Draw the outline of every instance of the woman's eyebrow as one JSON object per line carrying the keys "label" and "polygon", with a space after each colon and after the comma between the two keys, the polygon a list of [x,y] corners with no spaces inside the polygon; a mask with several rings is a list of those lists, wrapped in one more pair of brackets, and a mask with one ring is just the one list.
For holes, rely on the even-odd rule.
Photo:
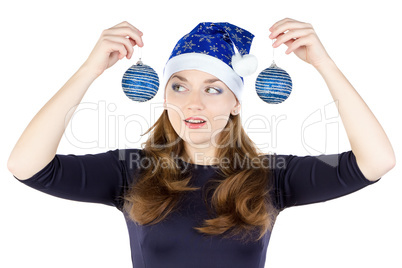
{"label": "woman's eyebrow", "polygon": [[[184,82],[188,82],[189,81],[185,78],[181,76],[177,75],[173,75],[172,78],[173,80],[173,78],[177,78],[182,81]],[[203,82],[206,83],[212,83],[218,81],[220,81],[220,79],[216,78],[210,78],[212,79],[208,79]]]}
{"label": "woman's eyebrow", "polygon": [[208,79],[203,82],[206,83],[212,83],[218,81],[220,81],[220,79],[214,78],[210,79]]}
{"label": "woman's eyebrow", "polygon": [[175,78],[175,77],[184,82],[188,82],[189,81],[185,78],[178,75],[174,75],[170,78],[172,79]]}

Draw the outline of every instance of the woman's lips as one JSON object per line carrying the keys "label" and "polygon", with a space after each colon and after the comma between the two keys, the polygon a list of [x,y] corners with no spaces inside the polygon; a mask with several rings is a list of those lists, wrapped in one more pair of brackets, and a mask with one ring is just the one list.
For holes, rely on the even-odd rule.
{"label": "woman's lips", "polygon": [[[206,123],[206,120],[202,118],[198,117],[190,117],[186,119],[185,118],[184,122],[186,125],[187,126],[191,129],[195,129],[203,127]],[[192,120],[202,121],[204,122],[191,123],[193,122],[189,122],[187,121]]]}
{"label": "woman's lips", "polygon": [[207,122],[199,123],[190,123],[186,121],[184,121],[186,126],[187,126],[191,129],[197,129],[203,127],[206,123]]}
{"label": "woman's lips", "polygon": [[190,117],[184,120],[190,121],[188,120],[198,120],[207,121],[205,119],[198,117]]}

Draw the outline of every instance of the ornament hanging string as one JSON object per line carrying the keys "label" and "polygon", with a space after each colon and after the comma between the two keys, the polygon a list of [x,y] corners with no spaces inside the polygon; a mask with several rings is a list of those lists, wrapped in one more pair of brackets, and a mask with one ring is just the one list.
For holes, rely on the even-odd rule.
{"label": "ornament hanging string", "polygon": [[142,61],[142,48],[140,47],[138,47],[139,61],[138,59],[137,65],[142,65],[143,64]]}
{"label": "ornament hanging string", "polygon": [[272,60],[273,58],[272,63],[275,64],[275,60],[274,62],[275,58],[275,48],[273,47],[274,41],[273,39],[272,42]]}
{"label": "ornament hanging string", "polygon": [[[292,81],[289,75],[286,71],[282,69],[277,66],[274,60],[275,54],[275,49],[273,46],[272,57],[273,57],[272,61],[271,66],[263,70],[258,76],[256,80],[256,91],[258,96],[264,101],[270,104],[277,104],[282,102],[286,100],[289,96],[291,92],[292,88]],[[272,39],[272,46],[274,42]]]}
{"label": "ornament hanging string", "polygon": [[142,58],[142,48],[140,47],[138,47],[139,59],[140,62]]}
{"label": "ornament hanging string", "polygon": [[142,48],[138,46],[139,59],[136,64],[132,65],[124,74],[122,80],[122,87],[124,92],[128,98],[134,101],[141,102],[147,101],[153,98],[156,94],[158,90],[159,86],[159,79],[157,74],[154,69],[147,65],[142,63]]}

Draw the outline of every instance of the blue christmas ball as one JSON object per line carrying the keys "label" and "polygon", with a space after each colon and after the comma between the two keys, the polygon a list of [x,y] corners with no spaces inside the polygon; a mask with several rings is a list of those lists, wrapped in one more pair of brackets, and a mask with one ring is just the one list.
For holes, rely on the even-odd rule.
{"label": "blue christmas ball", "polygon": [[153,98],[156,94],[158,90],[159,86],[159,79],[157,74],[150,66],[143,64],[140,60],[134,65],[133,65],[127,70],[123,76],[122,83],[123,90],[127,97],[134,101],[140,102],[144,102],[149,100]]}
{"label": "blue christmas ball", "polygon": [[271,66],[262,71],[258,76],[256,80],[256,90],[259,97],[264,101],[270,104],[277,104],[282,102],[286,100],[289,96],[291,92],[292,88],[292,81],[288,73],[284,70],[280,68],[273,62]]}

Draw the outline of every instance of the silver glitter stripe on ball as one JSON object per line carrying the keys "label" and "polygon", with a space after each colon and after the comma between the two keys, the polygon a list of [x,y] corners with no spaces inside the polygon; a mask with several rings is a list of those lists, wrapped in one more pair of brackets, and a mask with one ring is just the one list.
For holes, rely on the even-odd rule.
{"label": "silver glitter stripe on ball", "polygon": [[283,80],[272,79],[269,81],[256,81],[256,86],[261,87],[269,86],[271,88],[284,89],[284,90],[288,89],[290,91],[292,88],[292,84],[288,82],[283,82]]}
{"label": "silver glitter stripe on ball", "polygon": [[274,70],[267,68],[271,71],[268,73],[261,73],[260,76],[262,78],[280,79],[286,80],[287,81],[291,81],[290,77],[286,73],[280,72],[276,72],[276,70]]}
{"label": "silver glitter stripe on ball", "polygon": [[[138,77],[135,77],[131,78],[125,78],[126,80],[122,81],[122,86],[127,88],[131,88],[131,89],[135,86],[141,87],[140,86],[144,87],[143,85],[130,83],[126,83],[127,80],[128,79],[139,79]],[[155,82],[155,81],[148,80],[147,83],[147,85],[151,85],[155,87],[158,87],[158,81]],[[143,79],[142,79],[142,81],[147,81]]]}
{"label": "silver glitter stripe on ball", "polygon": [[[144,72],[141,73],[132,71],[132,70],[127,71],[124,76],[126,79],[130,79],[137,78],[140,76],[141,76],[150,80],[151,81],[155,82],[156,85],[159,81],[158,77],[155,77],[151,70],[146,70],[144,69]],[[148,73],[146,72],[145,71],[148,71]]]}

